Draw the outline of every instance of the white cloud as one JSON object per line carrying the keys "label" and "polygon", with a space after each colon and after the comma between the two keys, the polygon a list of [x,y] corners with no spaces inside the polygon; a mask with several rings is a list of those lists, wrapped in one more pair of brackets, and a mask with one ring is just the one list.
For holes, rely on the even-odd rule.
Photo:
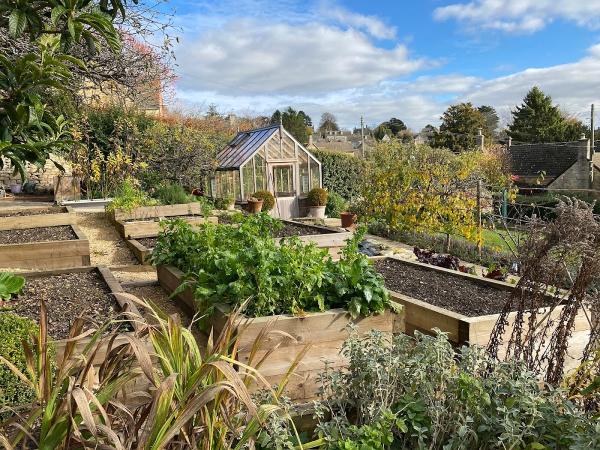
{"label": "white cloud", "polygon": [[218,28],[206,32],[196,37],[184,37],[177,53],[181,88],[187,90],[210,91],[237,95],[270,93],[275,94],[284,93],[290,95],[310,94],[372,85],[383,80],[401,76],[425,67],[428,63],[423,59],[415,59],[410,56],[407,48],[400,44],[390,49],[378,47],[363,33],[352,28],[344,29],[331,25],[310,22],[302,24],[272,23],[248,19],[236,19]]}
{"label": "white cloud", "polygon": [[569,21],[581,26],[596,28],[600,27],[600,0],[475,0],[465,3],[456,3],[434,9],[434,17],[439,20],[455,19],[464,22],[473,28],[481,28],[494,29],[507,32],[523,32],[528,33],[538,31],[553,21],[560,19]]}
{"label": "white cloud", "polygon": [[374,16],[368,16],[352,12],[335,4],[330,1],[323,1],[319,8],[321,16],[335,21],[343,25],[355,28],[366,32],[372,36],[379,39],[394,39],[396,36],[396,28],[385,24],[382,20]]}

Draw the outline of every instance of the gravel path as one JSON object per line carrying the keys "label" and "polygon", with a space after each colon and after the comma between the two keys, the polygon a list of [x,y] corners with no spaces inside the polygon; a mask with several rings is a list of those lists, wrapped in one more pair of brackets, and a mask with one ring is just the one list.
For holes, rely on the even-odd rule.
{"label": "gravel path", "polygon": [[54,226],[52,227],[44,227],[25,229],[0,231],[0,245],[13,244],[19,244],[50,241],[60,241],[73,240],[78,238],[70,226]]}
{"label": "gravel path", "polygon": [[78,213],[76,216],[76,223],[87,237],[90,243],[91,265],[94,266],[101,265],[106,266],[129,265],[139,264],[123,239],[118,234],[112,222],[111,223],[104,212],[96,213]]}

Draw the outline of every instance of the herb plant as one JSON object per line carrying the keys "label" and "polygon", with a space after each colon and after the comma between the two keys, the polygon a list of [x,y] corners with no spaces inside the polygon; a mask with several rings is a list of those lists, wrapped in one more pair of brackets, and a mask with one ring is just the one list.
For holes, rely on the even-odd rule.
{"label": "herb plant", "polygon": [[136,180],[132,178],[127,178],[122,183],[112,201],[106,206],[106,210],[109,212],[119,209],[130,211],[138,207],[159,205],[158,200],[153,199],[144,191],[139,187]]}

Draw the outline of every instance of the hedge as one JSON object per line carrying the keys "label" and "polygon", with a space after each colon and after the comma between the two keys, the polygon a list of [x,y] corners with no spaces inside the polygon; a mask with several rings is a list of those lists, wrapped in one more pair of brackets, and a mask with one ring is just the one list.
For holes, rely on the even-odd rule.
{"label": "hedge", "polygon": [[353,155],[336,151],[326,150],[311,150],[312,153],[322,164],[323,187],[330,192],[335,192],[341,195],[345,200],[350,200],[360,195],[365,171],[365,161]]}

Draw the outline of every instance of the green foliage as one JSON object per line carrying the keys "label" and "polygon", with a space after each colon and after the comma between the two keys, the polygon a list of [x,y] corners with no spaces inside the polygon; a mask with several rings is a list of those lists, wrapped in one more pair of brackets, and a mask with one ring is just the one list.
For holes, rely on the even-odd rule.
{"label": "green foliage", "polygon": [[359,196],[365,179],[365,161],[353,155],[339,152],[324,150],[311,150],[311,153],[321,162],[322,166],[323,187],[329,191],[338,193],[345,199],[349,201]]}
{"label": "green foliage", "polygon": [[296,140],[302,144],[306,144],[308,142],[309,124],[312,124],[311,118],[302,111],[297,111],[290,107],[288,107],[282,114],[278,109],[274,112],[271,118],[271,124],[279,125],[281,119],[283,126]]}
{"label": "green foliage", "polygon": [[523,142],[553,142],[574,141],[580,139],[581,135],[586,129],[580,121],[566,118],[557,106],[553,106],[551,97],[547,95],[538,87],[534,86],[526,95],[521,106],[517,106],[512,113],[513,119],[507,130],[512,139]]}
{"label": "green foliage", "polygon": [[[49,113],[45,100],[51,92],[64,90],[70,86],[72,79],[71,66],[85,68],[83,62],[70,54],[74,46],[81,44],[91,53],[96,53],[104,42],[112,52],[120,49],[120,36],[113,23],[116,18],[125,16],[125,4],[122,0],[99,1],[82,0],[66,1],[37,0],[29,2],[25,1],[4,2],[0,7],[0,24],[3,32],[15,41],[19,39],[30,40],[35,50],[22,54],[18,51],[4,50],[0,53],[0,90],[3,94],[0,99],[0,155],[8,159],[21,176],[25,179],[25,163],[43,165],[52,151],[57,152],[63,150],[69,143],[68,123],[63,116]],[[0,168],[5,164],[0,158]]]}
{"label": "green foliage", "polygon": [[20,293],[22,289],[25,284],[25,277],[17,276],[12,273],[6,272],[0,272],[0,300],[10,300],[13,295]]}
{"label": "green foliage", "polygon": [[273,194],[270,192],[265,190],[261,190],[254,193],[253,196],[254,197],[258,199],[262,199],[263,201],[262,211],[266,212],[270,211],[274,208],[275,204],[275,200]]}
{"label": "green foliage", "polygon": [[338,262],[332,261],[326,249],[319,249],[313,244],[304,243],[295,237],[284,239],[278,246],[272,236],[282,227],[281,222],[265,213],[238,217],[239,226],[205,224],[195,230],[183,221],[166,222],[165,228],[160,234],[152,256],[154,265],[172,265],[183,271],[189,284],[193,288],[199,311],[211,315],[217,303],[237,307],[248,300],[244,313],[251,317],[285,314],[301,314],[305,311],[322,311],[337,307],[347,308],[354,317],[382,312],[392,306],[382,278],[376,273],[366,256],[358,253],[357,249],[361,234],[350,242],[343,258]]}
{"label": "green foliage", "polygon": [[[10,313],[2,312],[0,315],[0,335],[2,335],[2,339],[0,339],[0,356],[4,358],[13,364],[20,370],[24,372],[26,369],[26,358],[22,345],[22,341],[29,341],[31,333],[37,333],[37,325],[31,320]],[[30,403],[35,397],[33,390],[25,384],[11,371],[7,365],[0,362],[0,408],[20,406]],[[0,413],[6,413],[6,411],[0,411]]]}
{"label": "green foliage", "polygon": [[499,362],[487,356],[481,348],[464,347],[456,351],[444,335],[426,336],[416,332],[415,339],[405,335],[395,336],[391,341],[377,331],[361,337],[354,333],[343,347],[342,354],[350,359],[348,369],[326,371],[322,376],[321,400],[316,407],[318,436],[327,443],[323,448],[440,449],[585,448],[584,444],[598,439],[597,425],[567,400],[563,392],[540,386],[535,376],[517,362]]}
{"label": "green foliage", "polygon": [[163,183],[154,191],[154,196],[161,204],[166,205],[170,205],[190,203],[194,201],[194,197],[186,192],[186,191],[181,185],[173,183]]}
{"label": "green foliage", "polygon": [[483,115],[485,126],[484,135],[492,138],[496,137],[500,119],[494,107],[486,105],[482,105],[477,108],[479,112]]}
{"label": "green foliage", "polygon": [[326,216],[333,218],[339,218],[342,212],[346,211],[346,202],[342,196],[335,192],[329,191],[327,200],[326,211]]}
{"label": "green foliage", "polygon": [[328,194],[326,190],[322,188],[314,188],[310,190],[307,196],[307,199],[310,206],[326,206],[327,204]]}
{"label": "green foliage", "polygon": [[438,132],[435,133],[432,147],[445,148],[457,152],[468,151],[476,148],[476,138],[479,129],[483,129],[484,135],[487,130],[485,117],[481,112],[470,103],[462,103],[450,106],[444,113],[441,118],[442,122]]}
{"label": "green foliage", "polygon": [[106,206],[106,210],[109,212],[113,211],[117,209],[122,209],[126,211],[130,211],[137,207],[150,206],[154,206],[159,204],[159,202],[151,197],[137,185],[136,180],[129,178],[122,183],[112,201]]}

